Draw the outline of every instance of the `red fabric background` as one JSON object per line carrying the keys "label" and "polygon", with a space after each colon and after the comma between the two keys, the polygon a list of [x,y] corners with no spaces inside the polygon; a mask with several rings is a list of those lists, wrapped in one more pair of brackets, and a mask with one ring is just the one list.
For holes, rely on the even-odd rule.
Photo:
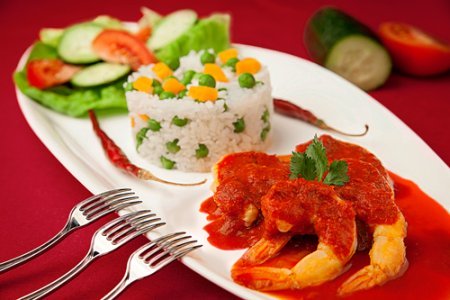
{"label": "red fabric background", "polygon": [[[375,29],[380,22],[393,20],[411,23],[450,42],[450,1],[444,0],[394,1],[390,0],[366,1],[250,1],[178,1],[174,0],[154,1],[117,0],[103,1],[84,0],[72,1],[16,1],[0,0],[0,28],[3,40],[0,47],[1,60],[0,85],[2,110],[0,121],[1,134],[0,209],[0,262],[17,256],[47,240],[63,226],[72,205],[91,195],[47,150],[28,126],[17,105],[11,75],[21,54],[37,38],[39,29],[43,27],[61,27],[102,14],[109,14],[124,20],[137,20],[140,16],[139,8],[145,5],[163,13],[186,7],[196,9],[201,16],[217,11],[231,12],[233,18],[232,27],[232,41],[269,48],[308,58],[301,38],[305,23],[315,10],[326,4],[333,4],[353,15]],[[446,163],[450,164],[450,145],[448,120],[450,111],[450,75],[428,78],[413,78],[394,73],[383,88],[369,93],[398,116],[427,142]],[[87,251],[92,233],[110,217],[73,234],[60,244],[38,258],[21,267],[0,276],[0,299],[16,298],[38,288],[63,274],[77,263]],[[155,299],[168,298],[189,299],[201,297],[208,299],[233,299],[232,295],[203,278],[177,262],[171,265],[150,279],[140,281],[122,295],[122,299]],[[146,242],[143,237],[109,255],[100,258],[79,276],[50,297],[57,299],[81,299],[100,298],[121,279],[128,256],[139,246]]]}

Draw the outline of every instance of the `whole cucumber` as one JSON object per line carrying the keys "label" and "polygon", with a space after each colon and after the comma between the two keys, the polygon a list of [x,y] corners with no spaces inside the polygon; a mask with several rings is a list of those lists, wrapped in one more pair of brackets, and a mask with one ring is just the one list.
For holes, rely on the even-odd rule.
{"label": "whole cucumber", "polygon": [[387,51],[375,35],[368,27],[349,15],[336,8],[330,7],[325,7],[316,12],[310,19],[305,27],[304,42],[307,50],[309,54],[315,61],[345,78],[361,88],[365,90],[371,90],[380,86],[386,81],[390,74],[392,67],[391,59]]}

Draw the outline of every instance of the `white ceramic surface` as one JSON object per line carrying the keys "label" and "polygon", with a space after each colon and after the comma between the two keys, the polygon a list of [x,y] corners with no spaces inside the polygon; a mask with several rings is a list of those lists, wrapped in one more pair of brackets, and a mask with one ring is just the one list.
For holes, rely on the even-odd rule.
{"label": "white ceramic surface", "polygon": [[[207,235],[202,228],[207,224],[206,215],[199,212],[199,207],[203,200],[210,196],[211,175],[204,173],[185,173],[178,171],[162,169],[148,164],[136,154],[132,140],[129,119],[125,115],[100,119],[101,126],[107,133],[124,151],[134,163],[150,170],[162,178],[174,181],[189,182],[207,178],[209,182],[199,187],[175,187],[153,182],[143,182],[124,174],[111,165],[105,155],[88,119],[76,119],[59,114],[43,107],[29,99],[17,90],[18,102],[26,119],[38,137],[61,163],[88,189],[95,194],[114,187],[131,187],[145,203],[138,208],[152,209],[168,224],[152,234],[152,238],[168,232],[185,230],[195,237],[205,246],[182,260],[184,264],[214,283],[243,298],[252,299],[271,299],[270,296],[244,288],[234,283],[230,277],[230,267],[244,251],[223,251],[213,247],[206,241]],[[449,168],[420,138],[399,119],[367,94],[333,73],[317,65],[303,59],[276,51],[243,45],[236,45],[244,56],[255,57],[268,66],[271,73],[274,96],[290,100],[310,110],[333,126],[347,132],[360,132],[366,123],[370,125],[370,131],[366,136],[351,138],[333,134],[337,138],[362,145],[377,155],[388,169],[403,177],[413,180],[423,190],[450,211],[449,187],[450,179]],[[273,121],[274,138],[270,153],[289,154],[296,145],[324,132],[302,122],[281,116],[275,114]],[[24,53],[18,68],[23,67],[28,53]]]}

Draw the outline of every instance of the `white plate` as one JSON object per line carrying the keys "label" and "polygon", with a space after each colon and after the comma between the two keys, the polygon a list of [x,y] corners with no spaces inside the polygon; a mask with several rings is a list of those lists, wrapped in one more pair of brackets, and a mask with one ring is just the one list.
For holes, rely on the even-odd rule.
{"label": "white plate", "polygon": [[[201,275],[227,290],[243,298],[260,299],[272,299],[268,295],[249,290],[234,283],[230,277],[230,268],[244,251],[222,251],[211,246],[206,240],[207,234],[202,228],[207,224],[206,215],[199,212],[200,203],[212,194],[209,190],[211,180],[210,174],[194,173],[186,173],[161,169],[148,164],[135,153],[127,115],[101,119],[101,126],[124,151],[134,163],[153,172],[158,176],[174,181],[190,182],[208,178],[208,182],[200,187],[174,187],[152,182],[143,182],[122,173],[110,164],[105,156],[98,140],[93,131],[89,120],[72,118],[54,112],[39,105],[25,96],[17,89],[18,101],[25,117],[36,134],[57,159],[88,189],[95,194],[114,187],[129,187],[135,190],[144,202],[139,208],[152,209],[168,224],[149,236],[155,237],[164,233],[183,230],[189,232],[205,246],[183,259],[183,263]],[[362,145],[377,155],[388,169],[403,177],[413,180],[423,190],[449,210],[450,206],[449,190],[450,174],[448,167],[419,137],[400,120],[367,94],[333,73],[311,62],[280,52],[244,45],[236,45],[244,56],[255,57],[268,66],[271,73],[274,96],[288,99],[312,111],[335,127],[348,132],[360,132],[366,123],[370,125],[370,132],[362,138],[351,138],[335,135],[339,138]],[[290,153],[296,145],[310,139],[315,135],[323,132],[303,122],[276,115],[273,119],[274,143],[268,152],[282,154]],[[19,69],[25,64],[26,52],[19,63]]]}

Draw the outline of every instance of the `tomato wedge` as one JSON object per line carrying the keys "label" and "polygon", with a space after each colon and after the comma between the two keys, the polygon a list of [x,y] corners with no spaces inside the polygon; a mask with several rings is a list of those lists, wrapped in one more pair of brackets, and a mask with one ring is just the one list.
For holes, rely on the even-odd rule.
{"label": "tomato wedge", "polygon": [[93,42],[93,49],[99,57],[105,61],[130,65],[133,70],[137,70],[140,66],[150,64],[158,61],[146,46],[144,42],[130,33],[122,30],[106,29],[97,36]]}
{"label": "tomato wedge", "polygon": [[415,27],[404,23],[388,22],[380,24],[379,33],[381,39],[392,55],[394,63],[397,69],[407,74],[422,76],[433,75],[445,72],[450,70],[450,45],[437,39]]}
{"label": "tomato wedge", "polygon": [[58,59],[36,59],[28,62],[26,69],[27,77],[29,84],[40,89],[43,89],[62,84],[69,81],[81,68],[77,66],[66,64],[62,61]]}
{"label": "tomato wedge", "polygon": [[148,26],[143,26],[145,27],[141,27],[135,34],[135,35],[137,38],[145,43],[149,38],[150,37],[152,32],[152,28]]}

